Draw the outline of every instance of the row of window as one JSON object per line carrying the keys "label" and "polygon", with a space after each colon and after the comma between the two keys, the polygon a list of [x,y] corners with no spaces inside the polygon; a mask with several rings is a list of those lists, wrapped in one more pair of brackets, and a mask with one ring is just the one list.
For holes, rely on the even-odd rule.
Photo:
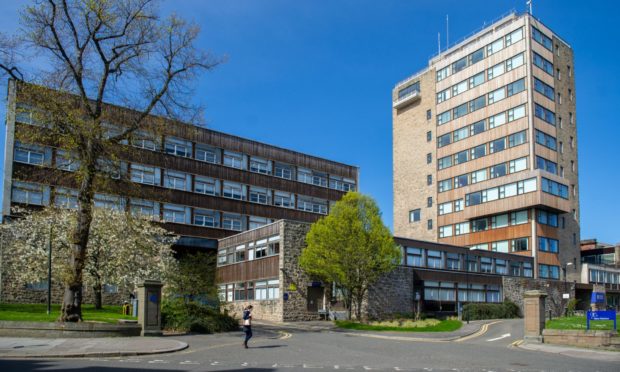
{"label": "row of window", "polygon": [[[123,141],[124,144],[131,144],[132,146],[152,151],[162,151],[168,154],[181,157],[192,158],[199,161],[217,164],[258,173],[272,175],[277,177],[344,191],[355,191],[356,185],[355,180],[324,173],[309,169],[295,166],[237,152],[222,149],[170,136],[165,136],[162,143],[162,139],[157,137],[152,133],[144,131],[136,131],[129,141]],[[22,105],[18,108],[16,120],[25,124],[40,125],[33,117],[32,108]],[[108,138],[115,134],[120,134],[120,128],[107,124],[107,133],[104,137]]]}
{"label": "row of window", "polygon": [[437,166],[439,170],[444,169],[495,153],[526,143],[527,138],[525,130],[520,132],[514,133],[508,136],[496,139],[487,143],[482,144],[469,149],[464,150],[457,153],[440,158],[437,162]]}
{"label": "row of window", "polygon": [[521,53],[510,58],[492,67],[458,83],[436,94],[436,98],[437,104],[441,103],[481,84],[492,79],[520,66],[524,64],[524,53]]}
{"label": "row of window", "polygon": [[540,169],[548,172],[553,174],[557,174],[558,170],[558,168],[557,163],[554,162],[537,155],[536,158],[536,169]]}
{"label": "row of window", "polygon": [[[151,219],[174,223],[185,224],[239,231],[256,228],[274,222],[266,217],[251,216],[197,208],[168,203],[160,203],[155,201],[132,198],[128,200],[119,196],[95,193],[93,203],[95,207],[117,210],[126,210],[128,204],[128,209],[132,214],[147,217]],[[77,191],[71,189],[56,187],[52,192],[50,186],[17,181],[13,181],[12,194],[11,198],[12,202],[41,206],[50,205],[50,200],[53,199],[53,204],[58,207],[74,209],[78,208]]]}
{"label": "row of window", "polygon": [[399,100],[414,94],[420,92],[420,82],[418,81],[406,87],[399,90],[398,93],[398,98]]}
{"label": "row of window", "polygon": [[453,74],[460,72],[467,67],[471,66],[489,56],[523,39],[523,28],[519,28],[511,33],[492,42],[487,45],[460,59],[448,66],[437,71],[436,80],[438,82]]}
{"label": "row of window", "polygon": [[534,114],[536,117],[544,121],[545,122],[554,126],[556,125],[556,120],[555,113],[548,109],[536,103],[535,102]]}
{"label": "row of window", "polygon": [[[467,234],[471,232],[477,232],[506,227],[512,225],[520,225],[528,222],[528,212],[525,210],[519,211],[488,217],[481,218],[474,220],[455,224],[440,226],[438,234],[439,238],[443,238]],[[459,200],[462,206],[462,199]],[[489,249],[487,247],[483,249]]]}
{"label": "row of window", "polygon": [[559,279],[559,266],[551,265],[540,264],[538,265],[539,273],[539,278],[552,279]]}
{"label": "row of window", "polygon": [[552,76],[554,76],[554,68],[553,63],[541,56],[537,53],[533,51],[533,64],[548,74]]}
{"label": "row of window", "polygon": [[542,191],[568,200],[568,186],[562,184],[555,181],[550,180],[546,178],[542,177],[541,187]]}
{"label": "row of window", "polygon": [[280,235],[276,235],[267,238],[261,239],[232,247],[222,248],[218,250],[217,266],[219,266],[258,259],[270,256],[278,255],[280,251]]}
{"label": "row of window", "polygon": [[534,77],[534,90],[540,93],[552,101],[555,101],[555,91],[553,87]]}
{"label": "row of window", "polygon": [[475,184],[487,180],[501,177],[522,171],[527,169],[527,161],[528,157],[523,157],[521,158],[501,163],[465,174],[444,180],[438,182],[438,189],[439,193],[466,186],[470,184]]}
{"label": "row of window", "polygon": [[465,204],[467,207],[510,197],[536,191],[537,189],[537,185],[536,178],[532,178],[521,181],[515,182],[508,184],[474,192],[465,195]]}
{"label": "row of window", "polygon": [[270,279],[266,280],[233,283],[225,284],[220,284],[218,288],[218,296],[220,301],[225,302],[255,300],[259,301],[266,300],[275,300],[280,297],[279,290],[279,279]]}
{"label": "row of window", "polygon": [[620,284],[620,273],[616,272],[611,272],[603,270],[597,269],[589,269],[589,283],[614,284]]}
{"label": "row of window", "polygon": [[525,116],[525,105],[521,105],[477,122],[458,129],[452,132],[437,137],[437,147],[441,148],[450,144],[481,133],[490,129],[498,127],[523,117]]}
{"label": "row of window", "polygon": [[504,259],[480,256],[472,252],[464,254],[447,252],[436,250],[411,247],[405,247],[404,264],[408,266],[471,272],[492,273],[503,275],[523,276],[532,277],[532,267],[530,262],[514,261],[508,261]]}
{"label": "row of window", "polygon": [[532,26],[532,39],[533,39],[541,45],[550,51],[553,52],[553,43],[551,39],[542,32],[536,28]]}
{"label": "row of window", "polygon": [[493,303],[502,302],[502,293],[500,285],[482,284],[475,284],[429,281],[424,281],[424,301],[430,301],[453,302],[489,302]]}
{"label": "row of window", "polygon": [[[121,173],[129,172],[129,179],[133,182],[150,185],[162,186],[167,188],[214,196],[220,196],[240,200],[245,200],[256,203],[273,205],[285,208],[291,208],[321,214],[327,214],[328,208],[327,200],[295,195],[294,193],[267,189],[260,187],[207,177],[140,164],[133,163],[128,166],[124,161],[118,167],[104,162],[103,166],[107,167],[114,178],[120,178]],[[14,153],[14,161],[37,165],[51,165],[52,149],[34,145],[28,145],[16,142]],[[61,150],[57,150],[56,165],[60,170],[75,171],[79,165],[75,161],[67,160],[67,154]]]}
{"label": "row of window", "polygon": [[548,134],[537,129],[536,128],[535,137],[536,143],[537,143],[548,148],[552,150],[557,151],[557,142],[556,138]]}
{"label": "row of window", "polygon": [[498,89],[469,101],[437,115],[437,125],[442,125],[452,120],[455,120],[468,114],[478,110],[503,99],[512,96],[525,90],[525,77]]}

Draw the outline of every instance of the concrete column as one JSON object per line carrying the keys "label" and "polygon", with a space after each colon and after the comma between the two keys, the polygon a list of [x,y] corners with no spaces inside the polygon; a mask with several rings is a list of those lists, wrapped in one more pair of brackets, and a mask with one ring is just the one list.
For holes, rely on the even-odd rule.
{"label": "concrete column", "polygon": [[532,290],[530,291],[525,291],[524,296],[524,321],[525,327],[524,340],[530,342],[535,342],[540,343],[543,341],[542,336],[542,332],[545,326],[545,298],[547,297],[547,293],[539,290]]}
{"label": "concrete column", "polygon": [[163,285],[160,281],[152,280],[147,280],[138,285],[138,322],[142,327],[141,336],[162,336],[161,323],[161,289]]}

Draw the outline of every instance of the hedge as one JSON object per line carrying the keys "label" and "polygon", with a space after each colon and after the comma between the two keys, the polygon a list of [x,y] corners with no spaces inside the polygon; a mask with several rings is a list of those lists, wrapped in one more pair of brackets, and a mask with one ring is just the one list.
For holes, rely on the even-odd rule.
{"label": "hedge", "polygon": [[473,320],[496,319],[516,318],[520,316],[520,310],[517,305],[510,301],[506,301],[502,303],[471,303],[463,306],[462,320]]}
{"label": "hedge", "polygon": [[239,329],[238,320],[224,313],[221,313],[217,308],[196,302],[192,301],[185,302],[182,298],[171,300],[165,300],[162,305],[162,324],[165,329],[188,332],[203,333],[214,333],[219,332],[234,331]]}

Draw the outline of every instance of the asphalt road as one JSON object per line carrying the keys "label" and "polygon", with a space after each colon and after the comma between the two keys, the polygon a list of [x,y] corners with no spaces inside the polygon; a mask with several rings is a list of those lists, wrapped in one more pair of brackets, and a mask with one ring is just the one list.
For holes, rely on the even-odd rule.
{"label": "asphalt road", "polygon": [[522,350],[511,345],[523,337],[523,320],[509,320],[490,325],[486,333],[456,342],[414,341],[373,338],[349,332],[333,331],[310,331],[298,330],[256,329],[250,349],[242,349],[242,333],[174,337],[190,344],[190,348],[184,351],[171,354],[138,357],[77,359],[27,360],[0,360],[0,371],[29,371],[87,369],[91,371],[129,371],[146,370],[173,371],[225,371],[244,370],[267,371],[320,370],[380,370],[403,371],[411,370],[492,371],[619,371],[620,366],[616,363],[597,360],[576,358],[543,352]]}

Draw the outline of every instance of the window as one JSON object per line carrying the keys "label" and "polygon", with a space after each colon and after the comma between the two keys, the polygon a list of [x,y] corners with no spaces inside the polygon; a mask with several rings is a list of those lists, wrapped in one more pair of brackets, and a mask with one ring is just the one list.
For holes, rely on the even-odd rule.
{"label": "window", "polygon": [[491,218],[491,228],[494,228],[492,229],[507,227],[509,224],[509,215],[507,214],[503,214],[499,215],[493,216]]}
{"label": "window", "polygon": [[437,72],[437,82],[438,82],[444,79],[448,76],[450,75],[450,66],[448,66],[438,71]]}
{"label": "window", "polygon": [[573,136],[570,136],[570,141],[569,141],[571,149],[572,148],[576,147],[575,146],[575,141]]}
{"label": "window", "polygon": [[525,262],[523,264],[523,276],[526,277],[533,277],[533,273],[532,264],[533,263]]}
{"label": "window", "polygon": [[77,209],[78,205],[78,200],[77,198],[78,194],[77,190],[70,189],[57,187],[54,194],[54,204],[58,207],[72,209]]}
{"label": "window", "polygon": [[329,187],[333,189],[344,191],[346,192],[351,191],[355,191],[355,180],[341,177],[337,176],[331,175],[329,179]]}
{"label": "window", "polygon": [[255,300],[274,300],[279,298],[279,280],[271,280],[265,281],[255,282]]}
{"label": "window", "polygon": [[398,98],[400,99],[420,92],[420,83],[421,82],[417,81],[406,87],[399,90],[398,93]]}
{"label": "window", "polygon": [[486,231],[488,228],[488,222],[487,218],[479,218],[481,219],[472,220],[471,225],[471,231],[474,232]]}
{"label": "window", "polygon": [[426,136],[427,138],[427,142],[430,142],[432,139],[432,132],[430,131],[428,131]]}
{"label": "window", "polygon": [[484,181],[487,179],[487,169],[483,169],[481,170],[475,171],[471,173],[471,182],[472,184]]}
{"label": "window", "polygon": [[427,175],[427,185],[432,185],[432,175]]}
{"label": "window", "polygon": [[466,174],[464,175],[462,175],[455,177],[454,182],[454,188],[458,188],[460,187],[467,186],[468,184],[468,175]]}
{"label": "window", "polygon": [[189,175],[185,173],[168,170],[165,170],[164,175],[164,187],[180,190],[188,190],[188,179],[190,179]]}
{"label": "window", "polygon": [[[506,260],[500,259],[495,259],[495,272],[498,274],[503,275],[507,275],[508,273],[507,264]],[[488,301],[491,302],[499,302],[498,298],[497,301]],[[499,241],[498,244],[500,243]]]}
{"label": "window", "polygon": [[219,163],[219,157],[220,150],[213,148],[200,144],[196,144],[196,148],[195,152],[196,160],[202,161],[210,163]]}
{"label": "window", "polygon": [[556,163],[546,159],[539,156],[536,156],[536,167],[537,169],[541,169],[554,174],[557,174],[557,165]]}
{"label": "window", "polygon": [[437,125],[441,125],[446,123],[450,121],[451,119],[451,111],[447,111],[437,115]]}
{"label": "window", "polygon": [[505,124],[506,122],[506,113],[504,112],[499,114],[498,114],[489,118],[489,129],[495,128]]}
{"label": "window", "polygon": [[[554,100],[555,94],[554,88],[548,85],[540,80],[536,78],[534,78],[534,88],[535,90],[551,100],[552,101]],[[558,93],[558,100],[561,105],[561,96],[559,92]]]}
{"label": "window", "polygon": [[278,163],[275,163],[274,168],[274,176],[281,178],[292,180],[293,171],[292,166],[287,165]]}
{"label": "window", "polygon": [[140,216],[145,217],[156,220],[159,219],[159,203],[152,201],[140,199],[135,199],[131,198],[130,201],[130,212],[135,216]]}
{"label": "window", "polygon": [[44,152],[40,149],[34,146],[28,146],[20,144],[17,141],[14,153],[14,161],[28,164],[37,165],[43,165],[44,161]]}
{"label": "window", "polygon": [[524,29],[520,28],[505,36],[506,42],[506,46],[512,45],[523,38],[523,30]]}
{"label": "window", "polygon": [[429,108],[426,113],[426,118],[427,120],[431,120],[432,116],[432,112]]}
{"label": "window", "polygon": [[525,115],[525,105],[524,105],[508,110],[508,122],[512,122],[513,121],[524,117]]}
{"label": "window", "polygon": [[167,204],[163,204],[163,218],[165,222],[182,223],[186,223],[187,219],[189,216],[189,208],[179,205]]}
{"label": "window", "polygon": [[508,137],[509,145],[509,147],[513,147],[517,146],[526,142],[526,131],[522,131],[513,134]]}
{"label": "window", "polygon": [[454,137],[454,142],[456,142],[468,137],[469,136],[468,129],[470,128],[466,127],[464,127],[454,131],[453,135]]}
{"label": "window", "polygon": [[516,225],[523,224],[528,222],[528,213],[525,209],[524,211],[512,212],[511,213],[511,223],[512,225]]}
{"label": "window", "polygon": [[244,169],[244,156],[240,153],[225,150],[224,152],[223,159],[223,164],[226,166],[232,167],[233,168]]}
{"label": "window", "polygon": [[427,229],[430,230],[433,228],[433,221],[434,220],[430,219],[428,220],[427,221]]}
{"label": "window", "polygon": [[544,192],[567,199],[568,199],[568,188],[567,186],[543,177],[541,178],[542,182],[541,187],[543,192]]}
{"label": "window", "polygon": [[524,54],[522,53],[520,54],[515,56],[511,58],[506,61],[506,71],[510,71],[522,65],[523,65],[524,59]]}
{"label": "window", "polygon": [[532,38],[537,42],[547,49],[553,52],[553,44],[551,39],[536,28],[532,26]]}
{"label": "window", "polygon": [[409,212],[409,222],[416,222],[420,221],[421,215],[421,211],[420,209],[416,209]]}
{"label": "window", "polygon": [[[237,214],[234,214],[224,213],[222,217],[222,228],[229,230],[241,231],[242,229],[242,216]],[[258,251],[256,257],[257,259],[258,257]]]}
{"label": "window", "polygon": [[466,206],[472,206],[477,205],[482,203],[482,193],[483,192],[480,191],[472,193],[466,195],[465,202],[466,200]]}
{"label": "window", "polygon": [[63,170],[73,172],[79,169],[80,163],[76,155],[64,150],[58,149],[56,152],[56,168]]}
{"label": "window", "polygon": [[[159,176],[160,172],[159,168],[152,167],[139,164],[132,163],[130,166],[130,178],[132,182],[153,185],[159,185]],[[183,177],[183,181],[185,180]]]}
{"label": "window", "polygon": [[224,181],[223,186],[223,196],[229,198],[241,200],[245,199],[244,198],[244,186],[240,184],[228,181]]}
{"label": "window", "polygon": [[491,273],[492,271],[492,258],[488,257],[481,257],[480,260],[480,272],[485,273]]}
{"label": "window", "polygon": [[250,171],[253,172],[265,174],[270,174],[271,172],[271,164],[268,160],[256,157],[251,157],[250,160]]}
{"label": "window", "polygon": [[437,137],[437,141],[438,147],[442,147],[450,144],[451,142],[451,133],[450,133]]}
{"label": "window", "polygon": [[502,87],[488,94],[488,103],[491,104],[501,100],[505,98],[506,96],[506,91],[504,87]]}
{"label": "window", "polygon": [[454,108],[453,111],[453,119],[456,119],[465,115],[468,113],[468,104],[466,103],[463,104]]}
{"label": "window", "polygon": [[[543,132],[539,130],[536,130],[536,143],[546,147],[555,151],[557,149],[557,145],[556,138]],[[560,153],[564,150],[561,148]]]}
{"label": "window", "polygon": [[502,62],[488,69],[487,74],[487,80],[490,80],[505,73],[505,62]]}
{"label": "window", "polygon": [[452,166],[452,156],[448,156],[438,159],[438,169],[443,169]]}
{"label": "window", "polygon": [[254,187],[256,186],[250,186],[249,197],[249,201],[251,202],[263,204],[268,204],[269,201],[268,190],[264,188]]}
{"label": "window", "polygon": [[464,150],[454,155],[454,163],[455,165],[463,163],[468,161],[468,155],[469,151],[468,150]]}
{"label": "window", "polygon": [[538,239],[538,246],[539,250],[545,252],[558,253],[559,249],[559,241],[555,239],[544,237],[539,236]]}
{"label": "window", "polygon": [[194,176],[194,192],[202,194],[211,195],[219,195],[219,182],[216,180],[211,178],[199,176]]}
{"label": "window", "polygon": [[[482,108],[486,106],[486,94],[475,99],[470,102],[470,108],[469,112],[473,112]],[[455,118],[457,117],[455,113]]]}
{"label": "window", "polygon": [[544,121],[550,124],[555,126],[555,114],[551,111],[537,104],[535,104],[535,116]]}
{"label": "window", "polygon": [[514,95],[525,90],[525,79],[521,79],[507,85],[507,94],[509,97]]}
{"label": "window", "polygon": [[552,63],[541,56],[535,52],[533,52],[533,64],[544,71],[548,74],[552,76],[554,75],[554,68]]}
{"label": "window", "polygon": [[427,197],[427,207],[432,207],[433,203],[433,198],[431,197]]}
{"label": "window", "polygon": [[304,211],[323,214],[327,214],[327,201],[322,199],[306,198],[300,197],[298,200],[298,209]]}
{"label": "window", "polygon": [[480,61],[485,58],[484,51],[486,49],[482,48],[480,49],[475,51],[471,54],[469,56],[470,63],[468,64],[472,65]]}
{"label": "window", "polygon": [[489,148],[490,152],[490,153],[494,153],[502,151],[506,148],[506,138],[501,138],[490,142]]}
{"label": "window", "polygon": [[482,145],[477,146],[472,149],[471,150],[471,154],[470,159],[473,160],[482,157],[486,155],[486,144],[482,144]]}
{"label": "window", "polygon": [[432,154],[430,153],[429,152],[426,156],[426,160],[427,164],[430,164],[432,161]]}
{"label": "window", "polygon": [[468,59],[468,57],[464,57],[452,64],[452,74],[456,73],[462,70],[466,67],[467,67]]}
{"label": "window", "polygon": [[453,211],[453,203],[451,202],[448,202],[440,204],[438,206],[439,215],[443,215],[445,214],[452,213]]}
{"label": "window", "polygon": [[93,199],[94,206],[98,208],[104,208],[114,210],[122,210],[124,203],[124,199],[118,196],[95,193]]}
{"label": "window", "polygon": [[510,173],[515,173],[527,169],[527,157],[523,157],[523,158],[512,160],[509,163],[509,169]]}
{"label": "window", "polygon": [[192,145],[190,141],[183,140],[178,138],[171,137],[167,137],[165,141],[165,152],[168,154],[184,157],[192,157]]}
{"label": "window", "polygon": [[131,143],[132,146],[152,151],[158,151],[160,143],[158,143],[157,136],[153,133],[149,133],[145,131],[135,131],[132,136]]}
{"label": "window", "polygon": [[543,210],[538,210],[537,213],[537,219],[538,223],[548,225],[554,227],[558,227],[558,217],[559,217],[557,213],[550,212]]}
{"label": "window", "polygon": [[510,265],[510,275],[513,276],[521,276],[521,263],[512,261]]}
{"label": "window", "polygon": [[503,49],[504,43],[503,45],[504,38],[500,38],[487,46],[487,56],[489,56],[497,52],[502,49]]}
{"label": "window", "polygon": [[424,265],[422,251],[421,249],[417,248],[406,247],[406,265],[409,266],[423,267]]}
{"label": "window", "polygon": [[291,193],[279,191],[275,191],[274,194],[274,205],[286,208],[294,208],[295,203],[294,200],[294,195]]}
{"label": "window", "polygon": [[512,252],[528,251],[528,241],[529,239],[526,237],[522,238],[514,239],[512,241]]}
{"label": "window", "polygon": [[484,71],[475,75],[469,79],[469,87],[470,89],[475,87],[485,82],[485,76]]}
{"label": "window", "polygon": [[539,264],[539,278],[555,279],[559,279],[559,266],[558,266]]}
{"label": "window", "polygon": [[442,252],[440,251],[432,250],[428,250],[426,251],[427,255],[427,267],[431,268],[435,268],[439,269],[443,268]]}
{"label": "window", "polygon": [[197,225],[207,227],[219,227],[219,213],[211,210],[207,210],[195,209],[194,212],[194,224]]}
{"label": "window", "polygon": [[438,185],[439,192],[442,192],[447,191],[452,189],[452,179],[448,179],[439,182]]}
{"label": "window", "polygon": [[270,219],[266,218],[267,217],[250,216],[249,219],[249,229],[255,229],[270,223]]}
{"label": "window", "polygon": [[503,163],[492,166],[490,169],[491,178],[495,178],[504,176],[507,174],[507,170],[506,163]]}
{"label": "window", "polygon": [[443,226],[439,227],[439,238],[449,237],[453,235],[453,229],[452,225],[445,225],[447,226]]}
{"label": "window", "polygon": [[468,89],[468,84],[467,80],[465,80],[457,84],[452,87],[452,96],[455,96],[462,93]]}
{"label": "window", "polygon": [[454,206],[454,208],[455,212],[462,211],[464,207],[463,200],[464,199],[458,199],[454,201],[455,208]]}
{"label": "window", "polygon": [[460,270],[460,257],[458,253],[446,253],[446,268],[452,270]]}
{"label": "window", "polygon": [[463,223],[459,223],[455,224],[455,235],[459,235],[468,234],[470,231],[470,223],[468,222],[461,222]]}
{"label": "window", "polygon": [[483,132],[485,131],[485,120],[482,120],[472,124],[470,127],[470,131],[472,136]]}

